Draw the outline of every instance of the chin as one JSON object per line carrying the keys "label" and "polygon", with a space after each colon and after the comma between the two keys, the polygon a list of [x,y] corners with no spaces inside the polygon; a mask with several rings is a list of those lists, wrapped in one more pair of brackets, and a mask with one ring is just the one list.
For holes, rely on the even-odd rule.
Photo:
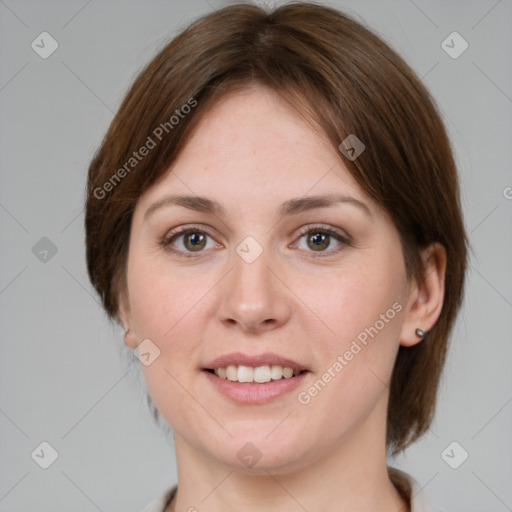
{"label": "chin", "polygon": [[[214,459],[227,466],[232,470],[255,475],[268,475],[268,473],[284,473],[293,471],[305,466],[315,458],[311,455],[319,452],[313,447],[307,447],[304,443],[304,436],[298,432],[294,435],[287,431],[278,434],[277,430],[269,434],[271,430],[267,429],[264,433],[250,435],[246,432],[235,435],[221,443],[203,446],[204,450]],[[276,427],[275,421],[272,428]]]}

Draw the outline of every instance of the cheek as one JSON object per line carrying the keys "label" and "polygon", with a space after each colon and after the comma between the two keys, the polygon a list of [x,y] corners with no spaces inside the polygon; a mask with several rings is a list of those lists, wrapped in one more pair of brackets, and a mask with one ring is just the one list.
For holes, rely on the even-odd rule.
{"label": "cheek", "polygon": [[196,308],[201,306],[200,299],[204,294],[207,279],[191,278],[190,271],[186,276],[179,273],[170,271],[171,266],[166,264],[165,259],[148,257],[147,255],[135,253],[129,263],[128,270],[128,288],[130,292],[130,303],[134,327],[139,337],[146,337],[164,342],[173,337],[175,332],[180,330],[181,324],[186,324],[189,316],[194,313]]}
{"label": "cheek", "polygon": [[342,268],[320,278],[317,277],[309,283],[302,283],[299,293],[305,304],[313,310],[329,329],[330,335],[325,339],[330,341],[324,344],[324,350],[331,353],[338,353],[360,335],[363,340],[369,328],[375,334],[373,327],[377,328],[380,340],[391,338],[395,341],[400,329],[400,312],[404,307],[405,269],[401,264],[397,264],[394,255],[390,254],[390,258],[366,258],[359,263]]}
{"label": "cheek", "polygon": [[401,252],[390,251],[388,258],[378,257],[366,258],[364,262],[339,271],[335,276],[325,280],[323,291],[318,288],[302,288],[305,303],[310,304],[331,331],[325,336],[319,338],[315,353],[321,355],[320,373],[315,376],[320,380],[313,388],[305,389],[304,402],[310,399],[310,405],[320,411],[326,404],[336,405],[330,421],[343,421],[347,410],[353,411],[355,418],[371,409],[386,390],[386,386],[390,379],[399,344],[406,278],[404,266],[400,263]]}
{"label": "cheek", "polygon": [[142,251],[132,253],[128,268],[128,285],[133,326],[139,342],[148,338],[156,344],[160,351],[159,358],[151,365],[142,367],[148,387],[156,402],[159,402],[159,397],[171,394],[186,403],[189,398],[186,393],[182,396],[183,390],[178,383],[188,384],[195,376],[212,314],[212,301],[215,296],[215,286],[220,276],[210,270],[192,271],[187,266],[180,269],[172,265],[161,255],[157,257],[149,256]]}
{"label": "cheek", "polygon": [[170,272],[170,265],[142,254],[133,254],[128,269],[128,283],[133,325],[139,341],[149,338],[156,344],[160,351],[158,358],[150,365],[141,367],[147,387],[153,401],[173,427],[185,429],[201,414],[198,404],[186,390],[191,389],[190,380],[194,377],[195,363],[200,346],[207,316],[208,298],[205,294],[213,285],[208,277],[181,275],[178,271]]}

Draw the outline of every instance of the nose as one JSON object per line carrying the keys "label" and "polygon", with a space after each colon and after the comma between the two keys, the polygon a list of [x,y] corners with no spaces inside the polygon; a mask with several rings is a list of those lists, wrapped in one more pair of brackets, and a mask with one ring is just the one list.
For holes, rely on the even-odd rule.
{"label": "nose", "polygon": [[233,254],[233,268],[222,282],[220,293],[221,300],[218,312],[220,321],[229,327],[237,327],[243,331],[254,333],[269,331],[280,327],[289,321],[293,307],[292,302],[293,295],[283,282],[282,276],[278,277],[279,273],[277,266],[273,265],[270,256],[264,251],[256,260],[249,263],[237,254]]}

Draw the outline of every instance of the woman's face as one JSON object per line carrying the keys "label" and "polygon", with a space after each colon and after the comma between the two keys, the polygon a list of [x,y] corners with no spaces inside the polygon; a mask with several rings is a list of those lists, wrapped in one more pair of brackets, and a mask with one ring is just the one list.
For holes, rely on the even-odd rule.
{"label": "woman's face", "polygon": [[[169,173],[139,199],[133,216],[127,272],[128,299],[123,310],[125,324],[132,329],[127,344],[133,348],[143,341],[143,372],[149,391],[160,412],[174,430],[177,448],[242,469],[283,471],[296,468],[350,446],[365,450],[375,444],[384,445],[388,385],[406,319],[410,294],[398,232],[386,214],[357,185],[344,166],[344,157],[273,92],[260,87],[226,96],[203,119]],[[286,378],[292,370],[304,370],[297,376]]]}

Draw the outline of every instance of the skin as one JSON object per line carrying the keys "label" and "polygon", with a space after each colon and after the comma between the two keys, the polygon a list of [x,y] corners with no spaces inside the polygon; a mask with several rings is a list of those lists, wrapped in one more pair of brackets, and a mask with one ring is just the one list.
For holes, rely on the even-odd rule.
{"label": "skin", "polygon": [[[404,511],[409,509],[389,479],[386,468],[385,433],[389,383],[398,348],[420,342],[414,329],[430,330],[440,314],[444,292],[445,252],[437,243],[425,251],[426,280],[418,284],[407,279],[398,231],[386,213],[361,190],[344,166],[344,157],[326,141],[321,131],[307,123],[274,92],[260,85],[251,89],[227,95],[206,114],[169,172],[139,199],[133,215],[127,271],[127,293],[120,296],[121,320],[129,331],[124,342],[132,349],[147,337],[160,349],[160,355],[150,366],[141,366],[150,395],[174,432],[179,479],[178,495],[168,510],[251,511],[341,511]],[[305,364],[310,371],[299,388],[267,404],[241,405],[218,393],[201,370],[209,360],[237,350],[252,355],[271,351]],[[307,405],[298,402],[298,395],[319,379],[365,328],[372,326],[397,302],[402,308]],[[335,193],[350,196],[365,204],[370,212],[346,202],[281,218],[276,215],[280,204],[292,198]],[[220,203],[227,213],[226,217],[170,204],[143,218],[148,207],[170,193],[205,196]],[[189,236],[178,236],[170,246],[193,257],[182,257],[160,244],[172,229],[191,225],[206,237],[206,245],[196,252]],[[264,249],[260,256],[249,265],[235,249],[249,235]],[[333,238],[319,250],[313,241],[324,232],[314,224],[330,227],[350,237],[348,245]],[[237,452],[250,441],[263,456],[251,469],[237,459]],[[300,234],[299,229],[313,226],[309,234]]]}

